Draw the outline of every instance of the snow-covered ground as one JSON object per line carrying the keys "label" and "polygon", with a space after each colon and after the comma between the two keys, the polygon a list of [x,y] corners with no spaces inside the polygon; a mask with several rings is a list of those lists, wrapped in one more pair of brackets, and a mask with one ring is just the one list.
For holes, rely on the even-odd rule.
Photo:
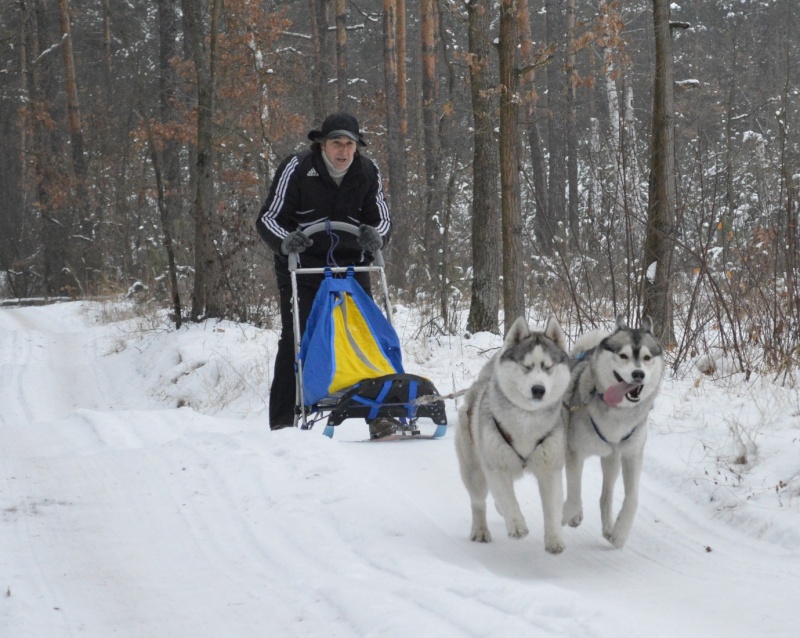
{"label": "snow-covered ground", "polygon": [[[599,462],[589,461],[584,475],[585,517],[582,527],[565,529],[566,552],[554,557],[543,551],[540,504],[533,477],[516,484],[532,533],[522,541],[507,538],[500,515],[489,510],[494,543],[469,542],[470,504],[459,477],[451,430],[443,440],[364,444],[366,425],[346,422],[330,440],[316,430],[267,430],[266,403],[277,334],[227,322],[209,322],[173,331],[157,320],[132,317],[124,304],[67,303],[48,306],[0,310],[0,636],[11,638],[110,637],[458,637],[463,636],[732,637],[800,636],[800,401],[797,391],[735,376],[719,382],[695,372],[666,379],[651,418],[639,512],[626,548],[615,551],[601,536],[599,518]],[[407,370],[429,376],[443,395],[465,388],[500,339],[490,335],[432,340],[419,335],[414,314],[403,308],[396,315]],[[447,400],[448,421],[456,423],[456,401]]]}

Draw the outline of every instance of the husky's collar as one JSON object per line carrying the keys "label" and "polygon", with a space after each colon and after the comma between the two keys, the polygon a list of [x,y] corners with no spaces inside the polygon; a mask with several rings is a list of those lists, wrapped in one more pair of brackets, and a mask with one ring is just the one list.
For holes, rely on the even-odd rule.
{"label": "husky's collar", "polygon": [[497,418],[492,415],[493,421],[498,431],[506,443],[518,457],[522,463],[523,467],[526,467],[528,462],[536,450],[555,430],[558,426],[558,424],[555,426],[536,442],[533,448],[527,457],[521,455],[514,445],[512,436],[502,427]]}
{"label": "husky's collar", "polygon": [[574,405],[566,401],[562,401],[562,407],[566,409],[569,413],[579,412],[587,409],[591,401],[595,398],[597,398],[604,402],[603,393],[598,392],[596,388],[592,388],[588,395],[588,398],[585,402]]}
{"label": "husky's collar", "polygon": [[612,446],[621,444],[631,438],[638,428],[638,425],[634,427],[631,431],[616,443],[611,442],[603,435],[593,417],[589,414],[589,419],[592,425],[594,430],[600,439],[607,444]]}

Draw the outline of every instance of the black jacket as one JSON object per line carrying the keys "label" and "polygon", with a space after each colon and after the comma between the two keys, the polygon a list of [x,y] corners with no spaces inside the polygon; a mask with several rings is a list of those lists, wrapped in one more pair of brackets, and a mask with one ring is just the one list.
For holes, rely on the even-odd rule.
{"label": "black jacket", "polygon": [[[366,224],[375,227],[387,244],[392,230],[388,206],[384,198],[381,176],[377,166],[369,159],[357,153],[340,186],[330,177],[319,147],[286,157],[277,169],[271,184],[268,196],[258,215],[256,226],[260,236],[275,253],[275,265],[279,280],[288,280],[288,257],[281,253],[281,244],[284,238],[292,232],[325,220],[345,222],[357,225]],[[339,241],[333,254],[336,265],[362,264],[371,260],[371,255],[363,253],[356,236],[348,233],[338,233]],[[321,267],[329,264],[328,253],[332,239],[324,232],[313,234],[313,244],[299,255],[302,267]]]}

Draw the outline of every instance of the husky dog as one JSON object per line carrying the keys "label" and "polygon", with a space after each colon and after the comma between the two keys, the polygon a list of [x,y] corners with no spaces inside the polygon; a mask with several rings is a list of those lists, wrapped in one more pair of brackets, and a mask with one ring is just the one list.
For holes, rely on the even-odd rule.
{"label": "husky dog", "polygon": [[462,479],[469,493],[472,511],[471,541],[491,542],[491,535],[487,525],[486,506],[487,494],[491,492],[497,508],[505,520],[508,536],[521,539],[529,532],[514,492],[514,482],[527,470],[536,475],[543,508],[545,550],[556,555],[564,549],[559,521],[563,500],[562,473],[566,443],[560,405],[570,382],[570,371],[564,335],[556,319],[551,317],[544,332],[531,332],[524,318],[519,317],[511,327],[499,352],[486,364],[465,396],[465,402],[459,410],[459,426],[454,437]]}
{"label": "husky dog", "polygon": [[[567,424],[567,446],[566,461],[567,497],[563,510],[562,524],[577,527],[582,521],[581,478],[585,459],[594,455],[600,455],[603,479],[600,503],[603,536],[618,549],[624,545],[630,533],[638,503],[639,482],[643,461],[643,451],[647,435],[647,419],[657,394],[664,369],[662,347],[652,333],[652,320],[646,316],[639,329],[629,328],[620,315],[615,332],[610,334],[600,331],[588,333],[580,338],[571,352],[572,380],[564,406],[564,419]],[[621,467],[623,476],[624,500],[616,521],[612,518],[613,489]]]}

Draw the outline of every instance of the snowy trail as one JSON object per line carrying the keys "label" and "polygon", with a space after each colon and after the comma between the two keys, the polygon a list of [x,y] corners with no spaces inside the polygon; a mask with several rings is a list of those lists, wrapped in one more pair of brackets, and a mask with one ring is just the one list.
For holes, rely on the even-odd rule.
{"label": "snowy trail", "polygon": [[[317,432],[267,431],[263,417],[205,416],[188,407],[170,409],[150,395],[131,360],[113,354],[113,330],[94,325],[73,304],[69,306],[0,310],[0,636],[31,638],[90,637],[425,636],[681,636],[794,636],[800,619],[800,553],[795,549],[756,539],[712,517],[691,498],[674,487],[676,435],[651,428],[639,513],[626,549],[614,551],[600,535],[598,462],[587,462],[583,526],[565,530],[566,552],[558,557],[544,553],[538,492],[531,477],[517,487],[532,534],[524,540],[507,539],[500,516],[490,509],[493,544],[469,543],[469,503],[459,479],[451,431],[443,441],[359,444],[364,428],[345,424],[331,441]],[[448,403],[448,419],[455,424],[454,407]]]}

